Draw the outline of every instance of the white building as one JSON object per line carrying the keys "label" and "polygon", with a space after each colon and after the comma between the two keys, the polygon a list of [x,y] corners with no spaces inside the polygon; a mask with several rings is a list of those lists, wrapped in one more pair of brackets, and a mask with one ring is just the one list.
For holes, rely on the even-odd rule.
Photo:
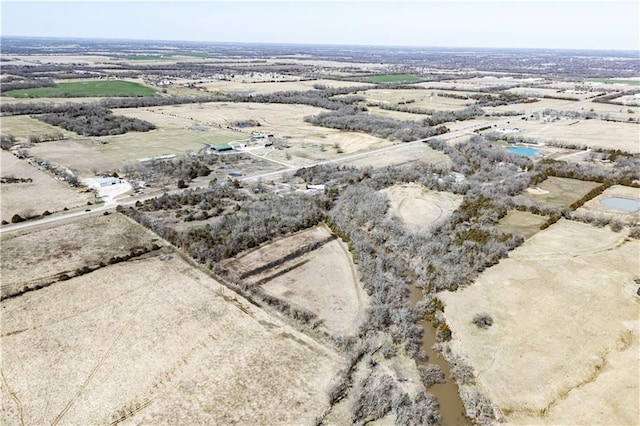
{"label": "white building", "polygon": [[106,177],[104,178],[96,179],[96,183],[101,187],[106,187],[110,186],[124,183],[124,180],[120,178],[112,177]]}

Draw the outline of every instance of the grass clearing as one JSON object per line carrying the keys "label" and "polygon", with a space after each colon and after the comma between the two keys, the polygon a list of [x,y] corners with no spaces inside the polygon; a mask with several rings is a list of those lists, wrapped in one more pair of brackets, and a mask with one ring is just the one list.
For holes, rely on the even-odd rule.
{"label": "grass clearing", "polygon": [[[275,241],[226,261],[225,265],[240,276],[245,276],[244,281],[248,283],[261,286],[268,294],[315,313],[323,323],[321,327],[339,334],[346,334],[354,331],[366,306],[365,295],[359,284],[351,257],[344,243],[332,236],[327,227],[323,225],[315,227]],[[303,254],[298,254],[294,251],[313,244],[319,246]]]}
{"label": "grass clearing", "polygon": [[[638,261],[640,241],[626,238],[626,231],[615,233],[606,228],[598,228],[582,223],[562,220],[533,236],[499,263],[482,273],[473,285],[453,293],[441,293],[446,320],[453,333],[452,352],[464,357],[476,372],[477,382],[490,399],[500,407],[510,424],[636,424],[639,413],[638,353],[640,298],[635,294],[639,286],[633,280],[640,277]],[[493,325],[485,331],[472,323],[474,315],[485,311],[494,319]]]}
{"label": "grass clearing", "polygon": [[14,214],[41,214],[47,210],[51,212],[59,211],[66,207],[70,209],[81,206],[86,205],[88,198],[85,194],[80,194],[64,182],[56,180],[55,178],[23,160],[19,159],[12,154],[2,150],[0,154],[0,167],[2,177],[13,177],[17,179],[31,179],[31,182],[9,183],[0,185],[1,202],[0,207],[0,219],[9,222]]}
{"label": "grass clearing", "polygon": [[150,96],[156,94],[156,90],[138,83],[120,80],[91,80],[89,81],[65,82],[57,83],[55,87],[44,87],[29,89],[23,89],[8,91],[3,96],[21,98],[50,98],[61,97],[65,98],[72,97],[116,97],[139,96]]}
{"label": "grass clearing", "polygon": [[446,220],[451,213],[461,205],[463,196],[445,192],[432,191],[418,184],[402,184],[392,186],[383,190],[390,200],[391,209],[405,224],[410,229],[416,231],[424,231],[437,226]]}
{"label": "grass clearing", "polygon": [[524,194],[516,197],[516,201],[521,197],[552,207],[569,207],[571,204],[580,199],[592,189],[602,184],[596,182],[577,180],[578,179],[563,178],[551,176],[533,188],[528,188]]}
{"label": "grass clearing", "polygon": [[25,424],[108,424],[125,421],[138,424],[308,424],[328,406],[326,392],[340,356],[275,317],[270,316],[177,256],[164,262],[157,256],[141,260],[124,262],[2,302],[2,354],[3,394],[12,394],[14,399],[6,399],[2,415],[2,424],[19,424],[21,416]]}
{"label": "grass clearing", "polygon": [[500,219],[497,228],[503,233],[520,235],[527,239],[540,231],[540,227],[547,219],[547,217],[534,214],[526,211],[510,210],[504,218]]}

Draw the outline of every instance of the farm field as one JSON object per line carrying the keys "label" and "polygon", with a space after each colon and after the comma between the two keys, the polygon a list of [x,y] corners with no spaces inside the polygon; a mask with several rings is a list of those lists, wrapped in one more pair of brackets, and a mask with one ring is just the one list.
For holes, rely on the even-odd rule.
{"label": "farm field", "polygon": [[368,84],[359,82],[323,79],[317,80],[284,81],[280,82],[254,82],[222,81],[208,82],[197,86],[206,88],[208,91],[238,94],[265,94],[286,91],[304,91],[315,90],[313,85],[324,85],[334,88],[346,87],[367,86]]}
{"label": "farm field", "polygon": [[30,154],[34,156],[68,168],[81,177],[90,176],[94,176],[93,169],[102,172],[120,169],[124,163],[122,160],[104,153],[97,149],[96,143],[91,140],[78,140],[71,139],[67,140],[47,142],[33,145],[29,150]]}
{"label": "farm field", "polygon": [[86,195],[78,193],[64,182],[59,181],[50,175],[40,170],[23,160],[19,159],[6,151],[2,150],[0,154],[1,177],[12,177],[18,179],[31,179],[31,182],[9,183],[3,183],[0,187],[1,200],[0,207],[0,219],[9,222],[14,214],[33,213],[39,215],[47,210],[53,212],[61,210],[65,207],[69,209],[85,205],[88,199]]}
{"label": "farm field", "polygon": [[280,320],[268,315],[177,256],[164,261],[156,256],[142,260],[123,262],[2,302],[2,387],[5,394],[2,424],[108,424],[116,422],[202,424],[308,424],[328,406],[327,387],[339,360],[339,356]]}
{"label": "farm field", "polygon": [[159,240],[155,234],[136,224],[121,214],[117,214],[91,216],[45,227],[29,228],[25,230],[2,235],[0,248],[2,271],[2,294],[18,289],[23,286],[49,280],[63,273],[72,272],[85,266],[94,266],[102,262],[108,262],[112,257],[127,255],[133,248],[147,246]]}
{"label": "farm field", "polygon": [[70,133],[59,127],[50,125],[29,116],[22,115],[20,116],[12,116],[2,117],[1,121],[2,133],[4,135],[12,135],[16,137],[17,142],[27,142],[30,136],[38,136],[51,135],[59,133],[64,135]]}
{"label": "farm field", "polygon": [[75,97],[111,97],[134,96],[148,96],[153,95],[157,92],[150,87],[144,86],[138,83],[120,80],[112,80],[102,81],[91,80],[87,81],[65,82],[57,83],[55,87],[42,87],[30,89],[26,89],[12,90],[4,93],[4,96],[13,97],[38,98],[43,97],[48,98],[64,97],[62,98]]}
{"label": "farm field", "polygon": [[636,188],[619,185],[615,185],[606,189],[603,193],[586,203],[581,208],[577,209],[577,213],[587,212],[615,218],[624,221],[622,222],[633,223],[640,222],[640,211],[632,212],[628,212],[614,208],[608,207],[600,203],[604,199],[614,197],[640,201],[640,188]]}
{"label": "farm field", "polygon": [[[500,407],[509,424],[636,424],[639,415],[638,342],[640,329],[638,287],[634,280],[640,276],[638,261],[640,241],[626,238],[627,231],[615,233],[606,228],[598,228],[582,223],[562,220],[533,236],[499,263],[482,273],[473,285],[453,293],[440,293],[446,320],[452,331],[451,348],[475,370],[478,384],[492,401]],[[493,319],[493,325],[486,329],[478,328],[472,321],[474,315],[486,311]]]}
{"label": "farm field", "polygon": [[365,157],[344,161],[344,164],[360,167],[382,167],[392,165],[398,165],[418,161],[422,161],[435,164],[449,164],[450,160],[448,156],[442,152],[435,150],[424,143],[411,143],[407,144],[401,144],[393,149],[369,155]]}
{"label": "farm field", "polygon": [[403,184],[389,187],[381,191],[387,195],[390,201],[391,210],[400,218],[409,229],[416,231],[425,231],[437,226],[446,220],[453,211],[459,207],[462,202],[462,196],[450,193],[434,191],[429,190],[422,186],[417,184]]}
{"label": "farm field", "polygon": [[[270,243],[226,261],[225,265],[241,277],[245,283],[261,286],[268,294],[315,313],[322,322],[322,328],[334,333],[347,334],[354,332],[366,306],[366,296],[359,283],[351,257],[344,243],[333,236],[324,224],[315,227]],[[315,247],[302,253],[296,252],[305,247]]]}
{"label": "farm field", "polygon": [[419,76],[411,74],[380,74],[378,75],[365,76],[361,76],[355,77],[360,81],[378,84],[391,83],[415,83],[419,82],[423,80],[423,78]]}
{"label": "farm field", "polygon": [[591,78],[587,81],[609,84],[623,85],[636,86],[640,85],[640,79],[616,79],[596,78]]}
{"label": "farm field", "polygon": [[554,140],[582,145],[592,148],[599,147],[607,149],[617,149],[635,154],[640,153],[640,141],[638,124],[602,121],[604,120],[565,120],[549,123],[541,123],[533,121],[519,121],[517,125],[520,129],[523,136],[537,138],[543,141]]}
{"label": "farm field", "polygon": [[594,188],[600,185],[596,182],[576,180],[576,179],[562,178],[551,176],[533,188],[528,188],[524,194],[516,197],[516,200],[523,198],[534,201],[540,204],[555,207],[569,207],[573,202],[577,201]]}
{"label": "farm field", "polygon": [[[459,99],[441,96],[437,96],[437,91],[433,97],[434,91],[429,90],[409,89],[371,89],[363,93],[368,102],[381,102],[408,108],[417,108],[439,110],[460,110],[475,102],[473,99]],[[406,104],[399,104],[404,101]]]}
{"label": "farm field", "polygon": [[547,217],[534,214],[526,211],[510,210],[505,217],[501,218],[497,227],[501,232],[518,235],[522,235],[525,239],[529,238],[540,231],[540,227],[547,219]]}

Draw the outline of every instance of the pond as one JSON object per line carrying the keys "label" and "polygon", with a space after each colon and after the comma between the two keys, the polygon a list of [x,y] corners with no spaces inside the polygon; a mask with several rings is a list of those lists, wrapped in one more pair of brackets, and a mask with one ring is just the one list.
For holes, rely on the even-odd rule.
{"label": "pond", "polygon": [[626,198],[615,197],[611,197],[607,198],[602,198],[599,203],[607,207],[628,212],[635,212],[640,210],[640,201]]}
{"label": "pond", "polygon": [[515,146],[517,147],[506,147],[507,151],[511,152],[511,153],[532,158],[537,156],[541,153],[540,152],[539,150],[535,148],[525,147]]}

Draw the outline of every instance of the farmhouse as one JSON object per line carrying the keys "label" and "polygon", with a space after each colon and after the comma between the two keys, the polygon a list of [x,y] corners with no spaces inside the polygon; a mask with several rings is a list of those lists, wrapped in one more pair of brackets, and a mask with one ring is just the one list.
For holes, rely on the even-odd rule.
{"label": "farmhouse", "polygon": [[96,183],[101,187],[106,187],[110,186],[124,183],[124,180],[120,178],[112,177],[106,177],[104,178],[96,179]]}

